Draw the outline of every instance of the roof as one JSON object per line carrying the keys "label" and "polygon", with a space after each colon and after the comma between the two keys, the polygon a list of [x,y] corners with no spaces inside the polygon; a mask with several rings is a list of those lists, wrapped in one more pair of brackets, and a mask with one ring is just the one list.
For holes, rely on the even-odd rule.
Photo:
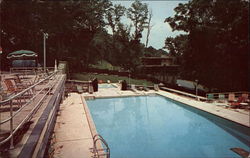
{"label": "roof", "polygon": [[10,59],[14,58],[27,57],[37,57],[38,56],[37,53],[34,52],[29,50],[18,50],[20,51],[15,51],[9,54],[8,54],[7,58]]}

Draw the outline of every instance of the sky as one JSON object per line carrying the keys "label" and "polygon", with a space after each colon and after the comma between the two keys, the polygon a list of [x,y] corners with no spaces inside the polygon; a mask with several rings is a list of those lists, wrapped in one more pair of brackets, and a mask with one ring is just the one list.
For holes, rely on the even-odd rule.
{"label": "sky", "polygon": [[[140,2],[148,4],[148,8],[150,11],[151,9],[153,14],[151,22],[152,27],[149,39],[149,43],[148,46],[152,46],[157,49],[162,49],[164,46],[165,39],[170,36],[173,37],[181,33],[183,32],[174,31],[174,33],[168,23],[164,23],[164,20],[168,17],[172,16],[173,17],[175,15],[174,8],[178,6],[179,3],[184,3],[188,2],[183,0],[181,1],[175,1],[171,0],[165,1],[150,1],[146,0]],[[130,0],[130,1],[119,0],[121,1],[115,0],[112,1],[113,4],[120,4],[127,8],[129,8],[134,1]],[[147,30],[144,30],[142,36],[141,42],[145,44]],[[123,18],[122,22],[129,25],[132,22],[126,18]],[[111,29],[108,29],[110,33],[111,33]]]}

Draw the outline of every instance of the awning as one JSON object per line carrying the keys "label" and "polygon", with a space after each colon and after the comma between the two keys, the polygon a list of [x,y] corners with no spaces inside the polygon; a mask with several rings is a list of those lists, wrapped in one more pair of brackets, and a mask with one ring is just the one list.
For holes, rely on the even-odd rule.
{"label": "awning", "polygon": [[26,57],[37,57],[38,56],[37,53],[33,52],[34,51],[24,50],[21,50],[13,52],[9,54],[8,54],[7,58],[10,59],[16,59]]}

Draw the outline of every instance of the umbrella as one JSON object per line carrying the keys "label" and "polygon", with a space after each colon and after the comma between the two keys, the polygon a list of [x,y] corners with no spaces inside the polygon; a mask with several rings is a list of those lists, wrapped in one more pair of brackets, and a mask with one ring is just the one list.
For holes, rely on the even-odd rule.
{"label": "umbrella", "polygon": [[9,54],[8,54],[7,58],[10,59],[15,59],[23,57],[37,57],[38,56],[37,53],[33,52],[34,51],[24,50],[21,50],[13,52]]}

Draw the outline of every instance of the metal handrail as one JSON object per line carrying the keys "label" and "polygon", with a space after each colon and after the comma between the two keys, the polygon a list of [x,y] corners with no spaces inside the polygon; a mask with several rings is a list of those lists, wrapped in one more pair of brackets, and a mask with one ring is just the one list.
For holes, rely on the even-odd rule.
{"label": "metal handrail", "polygon": [[[95,155],[94,156],[98,158],[101,156],[107,156],[105,157],[110,158],[110,149],[107,143],[103,137],[101,135],[97,134],[93,137],[93,143],[94,141],[93,147],[93,151]],[[97,145],[96,147],[97,144],[96,144],[99,139],[106,147],[106,148],[101,149],[97,149]],[[105,151],[107,152],[103,154],[99,154],[99,151]]]}
{"label": "metal handrail", "polygon": [[247,94],[249,99],[250,95],[250,92],[244,91],[240,91],[238,92],[230,92],[216,93],[207,93],[206,96],[208,99],[210,94],[211,95],[213,96],[213,99],[221,99],[219,97],[220,95],[224,95],[224,99],[227,99],[229,95],[230,94],[234,94],[237,99],[239,97],[243,95],[241,94]]}
{"label": "metal handrail", "polygon": [[[35,95],[26,103],[14,113],[13,114],[13,109],[12,100],[13,100],[19,97],[35,87],[36,86],[45,81],[48,80],[54,76],[59,72],[57,71],[53,73],[40,81],[31,86],[16,94],[6,99],[7,100],[0,101],[0,105],[3,104],[10,102],[10,117],[0,122],[0,125],[10,121],[10,135],[6,138],[1,141],[0,144],[1,145],[5,143],[10,140],[10,148],[13,148],[13,137],[14,135],[18,130],[21,127],[26,123],[26,121],[30,119],[41,104],[41,103],[54,86],[56,84],[52,84],[49,82]],[[14,130],[13,127],[13,120],[16,115],[24,108],[42,92],[42,91],[47,88],[49,89],[37,103],[34,108],[30,111],[24,119],[22,119],[21,124],[20,122]],[[49,85],[49,87],[46,86]]]}
{"label": "metal handrail", "polygon": [[[48,87],[45,87],[43,88],[35,95],[30,99],[30,101],[25,104],[20,108],[13,114],[13,117],[16,115],[25,107],[34,99],[45,89]],[[9,118],[5,120],[0,122],[0,125],[10,120],[11,118],[10,116]]]}
{"label": "metal handrail", "polygon": [[[1,146],[3,144],[10,140],[13,136],[24,123],[29,119],[40,104],[48,93],[50,91],[47,91],[45,95],[40,99],[38,103],[32,110],[22,121],[11,133],[13,134],[11,134],[6,138],[2,141],[0,143]],[[13,119],[14,116],[13,116],[9,118],[11,119],[9,120]]]}
{"label": "metal handrail", "polygon": [[[21,72],[19,71],[26,72],[36,70],[44,69],[41,67],[11,67],[10,69],[10,73],[12,73],[16,71]],[[45,67],[50,70],[54,69],[54,67]]]}
{"label": "metal handrail", "polygon": [[57,71],[53,73],[44,79],[36,83],[20,92],[6,99],[7,100],[0,101],[0,104],[3,104],[8,102],[9,101],[10,101],[15,98],[19,96],[20,96],[26,92],[30,90],[39,84],[50,78],[55,75],[58,71]]}
{"label": "metal handrail", "polygon": [[201,100],[207,100],[207,98],[200,96],[196,96],[196,95],[181,91],[169,88],[165,87],[161,87],[160,89],[167,91],[168,91],[180,94],[181,95],[193,98],[199,98]]}

